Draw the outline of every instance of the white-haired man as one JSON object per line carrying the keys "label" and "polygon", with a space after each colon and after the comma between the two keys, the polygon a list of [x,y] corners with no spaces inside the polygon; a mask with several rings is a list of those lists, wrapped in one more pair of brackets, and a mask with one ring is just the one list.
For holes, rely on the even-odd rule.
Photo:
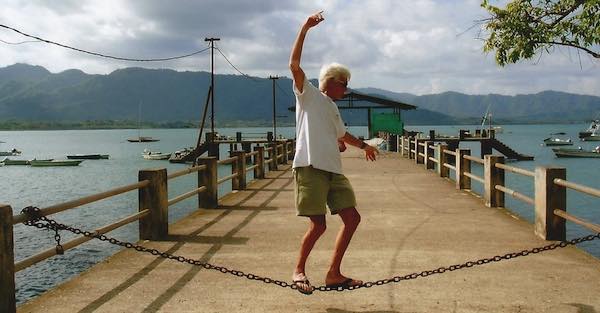
{"label": "white-haired man", "polygon": [[347,132],[337,107],[334,101],[343,98],[351,75],[349,70],[345,66],[335,63],[323,67],[320,73],[318,90],[309,82],[300,66],[300,61],[305,37],[309,29],[323,21],[322,11],[308,17],[301,29],[294,44],[290,59],[290,68],[294,81],[293,89],[296,96],[296,133],[297,141],[295,157],[293,163],[295,186],[295,201],[298,215],[309,217],[309,227],[302,240],[297,264],[292,279],[298,291],[305,294],[311,294],[314,288],[308,280],[305,269],[306,261],[314,245],[326,228],[326,204],[332,214],[338,214],[344,223],[338,234],[332,259],[325,281],[326,286],[347,288],[362,285],[362,281],[343,276],[340,269],[343,256],[360,221],[360,215],[356,208],[356,202],[353,190],[348,180],[342,173],[340,151],[346,150],[344,142],[365,150],[366,159],[375,161],[377,149],[368,145]]}

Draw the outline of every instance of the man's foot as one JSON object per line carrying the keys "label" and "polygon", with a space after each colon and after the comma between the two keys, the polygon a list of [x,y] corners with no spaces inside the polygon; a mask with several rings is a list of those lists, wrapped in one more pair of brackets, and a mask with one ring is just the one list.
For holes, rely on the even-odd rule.
{"label": "man's foot", "polygon": [[304,273],[294,273],[292,279],[293,283],[296,287],[297,290],[301,293],[307,295],[309,295],[313,293],[314,287],[312,286]]}
{"label": "man's foot", "polygon": [[342,276],[341,280],[336,280],[327,278],[326,281],[326,287],[337,289],[349,289],[349,288],[358,286],[363,285],[363,281],[345,277]]}

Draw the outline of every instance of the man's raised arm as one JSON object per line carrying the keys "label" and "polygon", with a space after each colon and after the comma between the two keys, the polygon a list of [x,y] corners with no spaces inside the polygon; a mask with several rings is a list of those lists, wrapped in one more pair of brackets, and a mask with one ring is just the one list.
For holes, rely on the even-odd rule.
{"label": "man's raised arm", "polygon": [[315,26],[324,20],[323,15],[322,16],[323,10],[308,17],[306,21],[301,28],[297,36],[291,53],[290,60],[290,68],[296,87],[298,91],[303,92],[303,88],[305,75],[301,67],[300,68],[300,63],[304,41],[307,33],[310,28]]}

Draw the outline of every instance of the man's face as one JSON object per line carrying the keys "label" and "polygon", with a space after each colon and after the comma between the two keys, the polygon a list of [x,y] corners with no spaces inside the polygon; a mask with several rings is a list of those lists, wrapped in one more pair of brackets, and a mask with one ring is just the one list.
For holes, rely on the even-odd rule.
{"label": "man's face", "polygon": [[331,99],[336,100],[342,99],[347,89],[347,84],[348,84],[347,80],[341,79],[332,78],[328,83],[327,86],[327,94]]}

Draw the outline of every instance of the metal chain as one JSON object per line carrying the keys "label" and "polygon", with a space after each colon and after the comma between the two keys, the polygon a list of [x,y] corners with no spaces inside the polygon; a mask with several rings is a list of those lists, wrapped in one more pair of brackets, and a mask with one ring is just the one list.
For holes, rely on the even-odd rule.
{"label": "metal chain", "polygon": [[[193,259],[175,255],[128,242],[121,241],[117,239],[93,232],[86,231],[59,223],[42,215],[39,208],[30,206],[23,209],[22,213],[26,214],[29,218],[23,224],[41,229],[47,229],[56,231],[55,239],[57,243],[57,255],[60,248],[61,250],[59,230],[65,230],[88,237],[94,238],[140,252],[144,252],[167,259],[202,267],[206,269],[215,270],[225,274],[230,274],[239,277],[244,277],[250,280],[254,280],[261,281],[267,284],[273,284],[285,288],[297,289],[296,285],[287,282],[227,268],[223,266],[219,266]],[[314,291],[337,291],[354,290],[362,288],[369,288],[418,278],[487,264],[493,262],[498,262],[518,257],[530,255],[578,244],[584,242],[600,239],[600,233],[596,233],[598,234],[585,236],[540,247],[496,256],[438,268],[433,270],[427,270],[420,272],[416,272],[402,276],[396,276],[375,281],[371,281],[365,282],[361,285],[345,287],[334,287],[322,286],[314,287]]]}

